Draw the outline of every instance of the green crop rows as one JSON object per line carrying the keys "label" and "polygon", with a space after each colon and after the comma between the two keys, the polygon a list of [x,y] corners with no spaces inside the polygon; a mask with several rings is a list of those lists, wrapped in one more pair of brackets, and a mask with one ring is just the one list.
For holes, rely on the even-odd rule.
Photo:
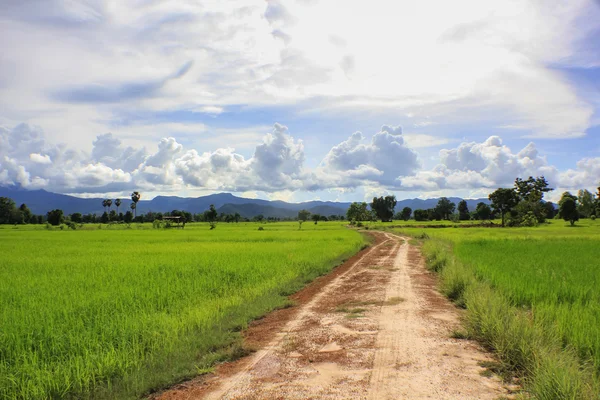
{"label": "green crop rows", "polygon": [[2,399],[84,398],[138,397],[151,390],[207,370],[216,361],[242,353],[238,331],[250,320],[286,303],[286,296],[359,250],[365,243],[360,234],[342,227],[341,223],[307,224],[299,231],[297,223],[266,224],[260,232],[257,224],[221,224],[213,232],[204,224],[188,224],[184,230],[168,230],[126,229],[88,227],[82,230],[51,231],[29,227],[3,227],[0,231],[0,393]]}
{"label": "green crop rows", "polygon": [[580,399],[597,398],[600,378],[600,222],[582,219],[574,228],[562,221],[552,221],[534,228],[400,228],[401,232],[417,237],[427,236],[423,248],[431,268],[440,272],[442,277],[442,289],[449,297],[467,308],[467,324],[473,336],[495,351],[506,364],[524,377],[528,391],[537,398],[559,398]]}

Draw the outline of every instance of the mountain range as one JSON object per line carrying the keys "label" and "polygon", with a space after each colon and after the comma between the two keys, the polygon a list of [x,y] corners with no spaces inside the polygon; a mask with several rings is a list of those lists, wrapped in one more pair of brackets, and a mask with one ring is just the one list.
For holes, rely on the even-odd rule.
{"label": "mountain range", "polygon": [[[228,193],[220,193],[194,198],[188,198],[173,196],[158,196],[150,200],[142,200],[137,203],[137,215],[150,211],[157,212],[165,212],[175,210],[184,210],[195,214],[206,211],[212,203],[220,213],[234,213],[238,212],[241,216],[250,218],[261,213],[264,217],[291,218],[296,217],[299,210],[305,209],[314,214],[328,215],[344,215],[351,203],[347,202],[314,201],[295,203],[238,197]],[[78,212],[84,214],[95,213],[99,216],[104,211],[102,204],[103,198],[80,198],[68,195],[54,193],[43,190],[27,190],[11,187],[0,187],[0,197],[7,197],[13,199],[18,206],[24,202],[34,214],[44,214],[53,209],[61,209],[66,214]],[[407,206],[413,209],[426,209],[435,207],[439,199],[407,199],[397,201],[396,212]],[[489,199],[467,199],[467,203],[470,210],[474,210],[477,203],[482,202],[489,204]],[[120,209],[121,213],[129,209],[130,199],[124,198]],[[451,202],[458,203],[460,198],[450,197]],[[117,209],[113,201],[112,209]]]}

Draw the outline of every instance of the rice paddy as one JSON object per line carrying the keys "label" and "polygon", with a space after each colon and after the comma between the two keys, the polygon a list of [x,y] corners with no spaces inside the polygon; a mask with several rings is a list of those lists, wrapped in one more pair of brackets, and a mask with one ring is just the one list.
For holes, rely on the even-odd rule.
{"label": "rice paddy", "polygon": [[[468,309],[467,319],[472,335],[497,352],[501,358],[525,376],[532,394],[540,398],[596,398],[600,372],[600,224],[590,220],[582,220],[573,228],[563,221],[555,221],[533,228],[492,229],[488,228],[402,229],[402,231],[417,237],[426,235],[431,240],[425,240],[424,247],[431,268],[442,273],[442,290],[451,298]],[[557,365],[570,355],[576,358],[577,365]],[[495,307],[493,302],[502,302],[502,306]]]}
{"label": "rice paddy", "polygon": [[275,308],[285,306],[289,295],[314,278],[325,273],[365,245],[360,233],[346,229],[339,223],[305,224],[301,231],[296,223],[265,224],[260,232],[257,224],[221,224],[212,232],[205,224],[188,224],[184,230],[152,230],[147,223],[138,229],[117,229],[104,226],[87,226],[82,230],[46,230],[42,227],[1,227],[0,232],[0,390],[0,399],[92,398],[138,398],[152,390],[209,370],[215,362],[244,353],[238,332],[251,320]]}

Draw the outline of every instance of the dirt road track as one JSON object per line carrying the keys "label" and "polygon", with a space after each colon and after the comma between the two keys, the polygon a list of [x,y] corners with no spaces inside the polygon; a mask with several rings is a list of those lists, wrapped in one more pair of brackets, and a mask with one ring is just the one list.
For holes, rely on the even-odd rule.
{"label": "dirt road track", "polygon": [[239,361],[222,365],[213,376],[200,378],[180,385],[156,397],[163,400],[204,399],[496,399],[509,393],[497,378],[482,377],[479,362],[491,360],[473,342],[449,338],[451,330],[458,326],[458,311],[435,290],[435,276],[425,271],[419,251],[404,239],[391,234],[378,232],[373,246],[334,271],[329,277],[321,279],[296,296],[301,305],[292,309],[277,311],[248,329],[247,340],[261,347],[256,353]]}

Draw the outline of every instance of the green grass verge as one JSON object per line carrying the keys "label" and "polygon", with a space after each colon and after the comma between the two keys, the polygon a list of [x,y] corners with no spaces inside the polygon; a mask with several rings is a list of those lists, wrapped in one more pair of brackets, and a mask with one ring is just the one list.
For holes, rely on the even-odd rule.
{"label": "green grass verge", "polygon": [[[538,399],[599,399],[600,387],[593,359],[581,357],[576,347],[564,339],[556,325],[550,321],[535,318],[532,308],[516,305],[514,300],[500,289],[498,282],[491,283],[487,276],[472,266],[460,261],[453,252],[452,244],[448,240],[430,239],[424,241],[422,249],[431,270],[439,273],[441,277],[441,291],[459,306],[467,309],[465,321],[466,336],[477,340],[497,355],[502,364],[502,370],[508,370],[521,377],[528,394]],[[510,252],[505,251],[499,255],[510,259]],[[512,280],[521,280],[523,276],[515,275]],[[589,329],[597,329],[589,325]]]}

